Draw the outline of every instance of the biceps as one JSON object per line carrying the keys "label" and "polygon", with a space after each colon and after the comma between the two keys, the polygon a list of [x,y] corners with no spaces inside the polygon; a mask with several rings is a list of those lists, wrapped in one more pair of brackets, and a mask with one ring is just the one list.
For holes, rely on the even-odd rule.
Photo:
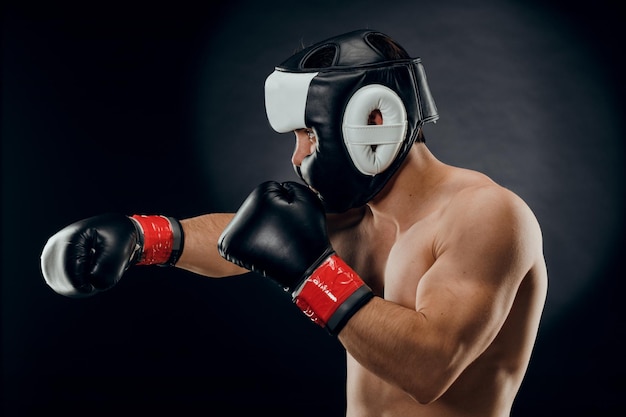
{"label": "biceps", "polygon": [[512,305],[515,291],[510,284],[513,280],[506,272],[480,268],[472,270],[468,268],[460,268],[458,262],[453,264],[444,259],[439,259],[422,278],[417,288],[416,299],[416,310],[424,315],[434,330],[440,335],[444,344],[454,357],[462,359],[464,363],[459,365],[464,366],[472,361],[485,350],[497,335],[505,320]]}

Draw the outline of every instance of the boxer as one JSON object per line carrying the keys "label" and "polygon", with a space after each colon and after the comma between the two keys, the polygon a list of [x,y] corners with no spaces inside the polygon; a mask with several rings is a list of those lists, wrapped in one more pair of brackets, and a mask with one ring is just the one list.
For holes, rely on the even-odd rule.
{"label": "boxer", "polygon": [[296,148],[291,160],[303,183],[266,181],[253,190],[235,214],[215,213],[179,220],[164,216],[105,214],[69,225],[47,240],[40,263],[45,281],[58,293],[72,297],[89,296],[113,287],[132,265],[172,265],[215,279],[253,271],[275,282],[311,320],[341,342],[347,354],[347,416],[459,416],[508,417],[529,363],[546,297],[547,277],[540,226],[527,203],[483,174],[440,162],[426,146],[422,126],[438,119],[438,111],[430,91],[421,59],[412,57],[388,35],[372,30],[357,30],[319,42],[291,56],[271,72],[265,83],[265,106],[270,125],[278,132],[295,132]]}

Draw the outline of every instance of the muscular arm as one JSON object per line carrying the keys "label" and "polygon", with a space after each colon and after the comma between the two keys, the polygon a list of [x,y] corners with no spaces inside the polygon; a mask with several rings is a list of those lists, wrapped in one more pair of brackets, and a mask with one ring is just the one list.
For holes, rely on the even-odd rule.
{"label": "muscular arm", "polygon": [[[443,232],[436,240],[433,250],[436,260],[427,272],[420,277],[415,296],[415,308],[410,308],[376,297],[353,316],[338,336],[349,353],[362,365],[390,383],[401,388],[418,401],[425,404],[436,400],[450,387],[464,370],[481,355],[494,340],[508,315],[522,279],[541,256],[541,237],[533,215],[524,204],[504,190],[489,188],[466,195],[449,208],[445,216]],[[396,270],[408,283],[414,279],[409,261],[405,266]],[[409,248],[404,256],[410,258]]]}
{"label": "muscular arm", "polygon": [[181,221],[185,236],[185,243],[183,251],[175,267],[177,267],[202,275],[215,278],[231,276],[242,274],[248,271],[235,265],[221,257],[217,249],[217,242],[220,235],[225,227],[232,218],[234,214],[219,213],[215,214],[209,214],[187,219]]}

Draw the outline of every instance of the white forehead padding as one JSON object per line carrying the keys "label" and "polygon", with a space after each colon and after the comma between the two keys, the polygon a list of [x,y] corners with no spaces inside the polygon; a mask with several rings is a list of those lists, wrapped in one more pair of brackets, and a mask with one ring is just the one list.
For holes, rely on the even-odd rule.
{"label": "white forehead padding", "polygon": [[[361,173],[372,176],[382,172],[388,168],[395,159],[405,138],[407,126],[407,114],[401,98],[391,89],[383,85],[371,84],[356,91],[347,104],[343,119],[342,130],[347,150],[355,166]],[[369,115],[376,110],[380,111],[382,118],[382,125],[368,125]]]}
{"label": "white forehead padding", "polygon": [[265,84],[265,101],[266,113],[270,124],[274,130],[280,133],[284,133],[292,131],[296,129],[305,128],[305,111],[306,101],[310,84],[312,80],[318,73],[292,73],[280,71],[275,71],[267,77]]}

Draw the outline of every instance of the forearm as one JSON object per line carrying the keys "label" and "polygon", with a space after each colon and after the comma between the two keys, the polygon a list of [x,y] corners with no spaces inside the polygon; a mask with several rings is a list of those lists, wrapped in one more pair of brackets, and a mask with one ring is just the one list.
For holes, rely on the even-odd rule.
{"label": "forearm", "polygon": [[224,259],[219,253],[217,247],[217,242],[220,235],[225,227],[232,218],[234,214],[222,213],[214,213],[186,219],[180,221],[184,231],[185,241],[183,251],[175,267],[181,268],[202,275],[215,278],[238,275],[249,272]]}
{"label": "forearm", "polygon": [[449,386],[452,381],[451,375],[448,374],[447,355],[444,348],[433,335],[426,318],[420,313],[375,296],[371,301],[357,312],[338,335],[339,339],[350,355],[363,366],[381,378],[405,391],[417,401],[426,404],[438,398]]}

